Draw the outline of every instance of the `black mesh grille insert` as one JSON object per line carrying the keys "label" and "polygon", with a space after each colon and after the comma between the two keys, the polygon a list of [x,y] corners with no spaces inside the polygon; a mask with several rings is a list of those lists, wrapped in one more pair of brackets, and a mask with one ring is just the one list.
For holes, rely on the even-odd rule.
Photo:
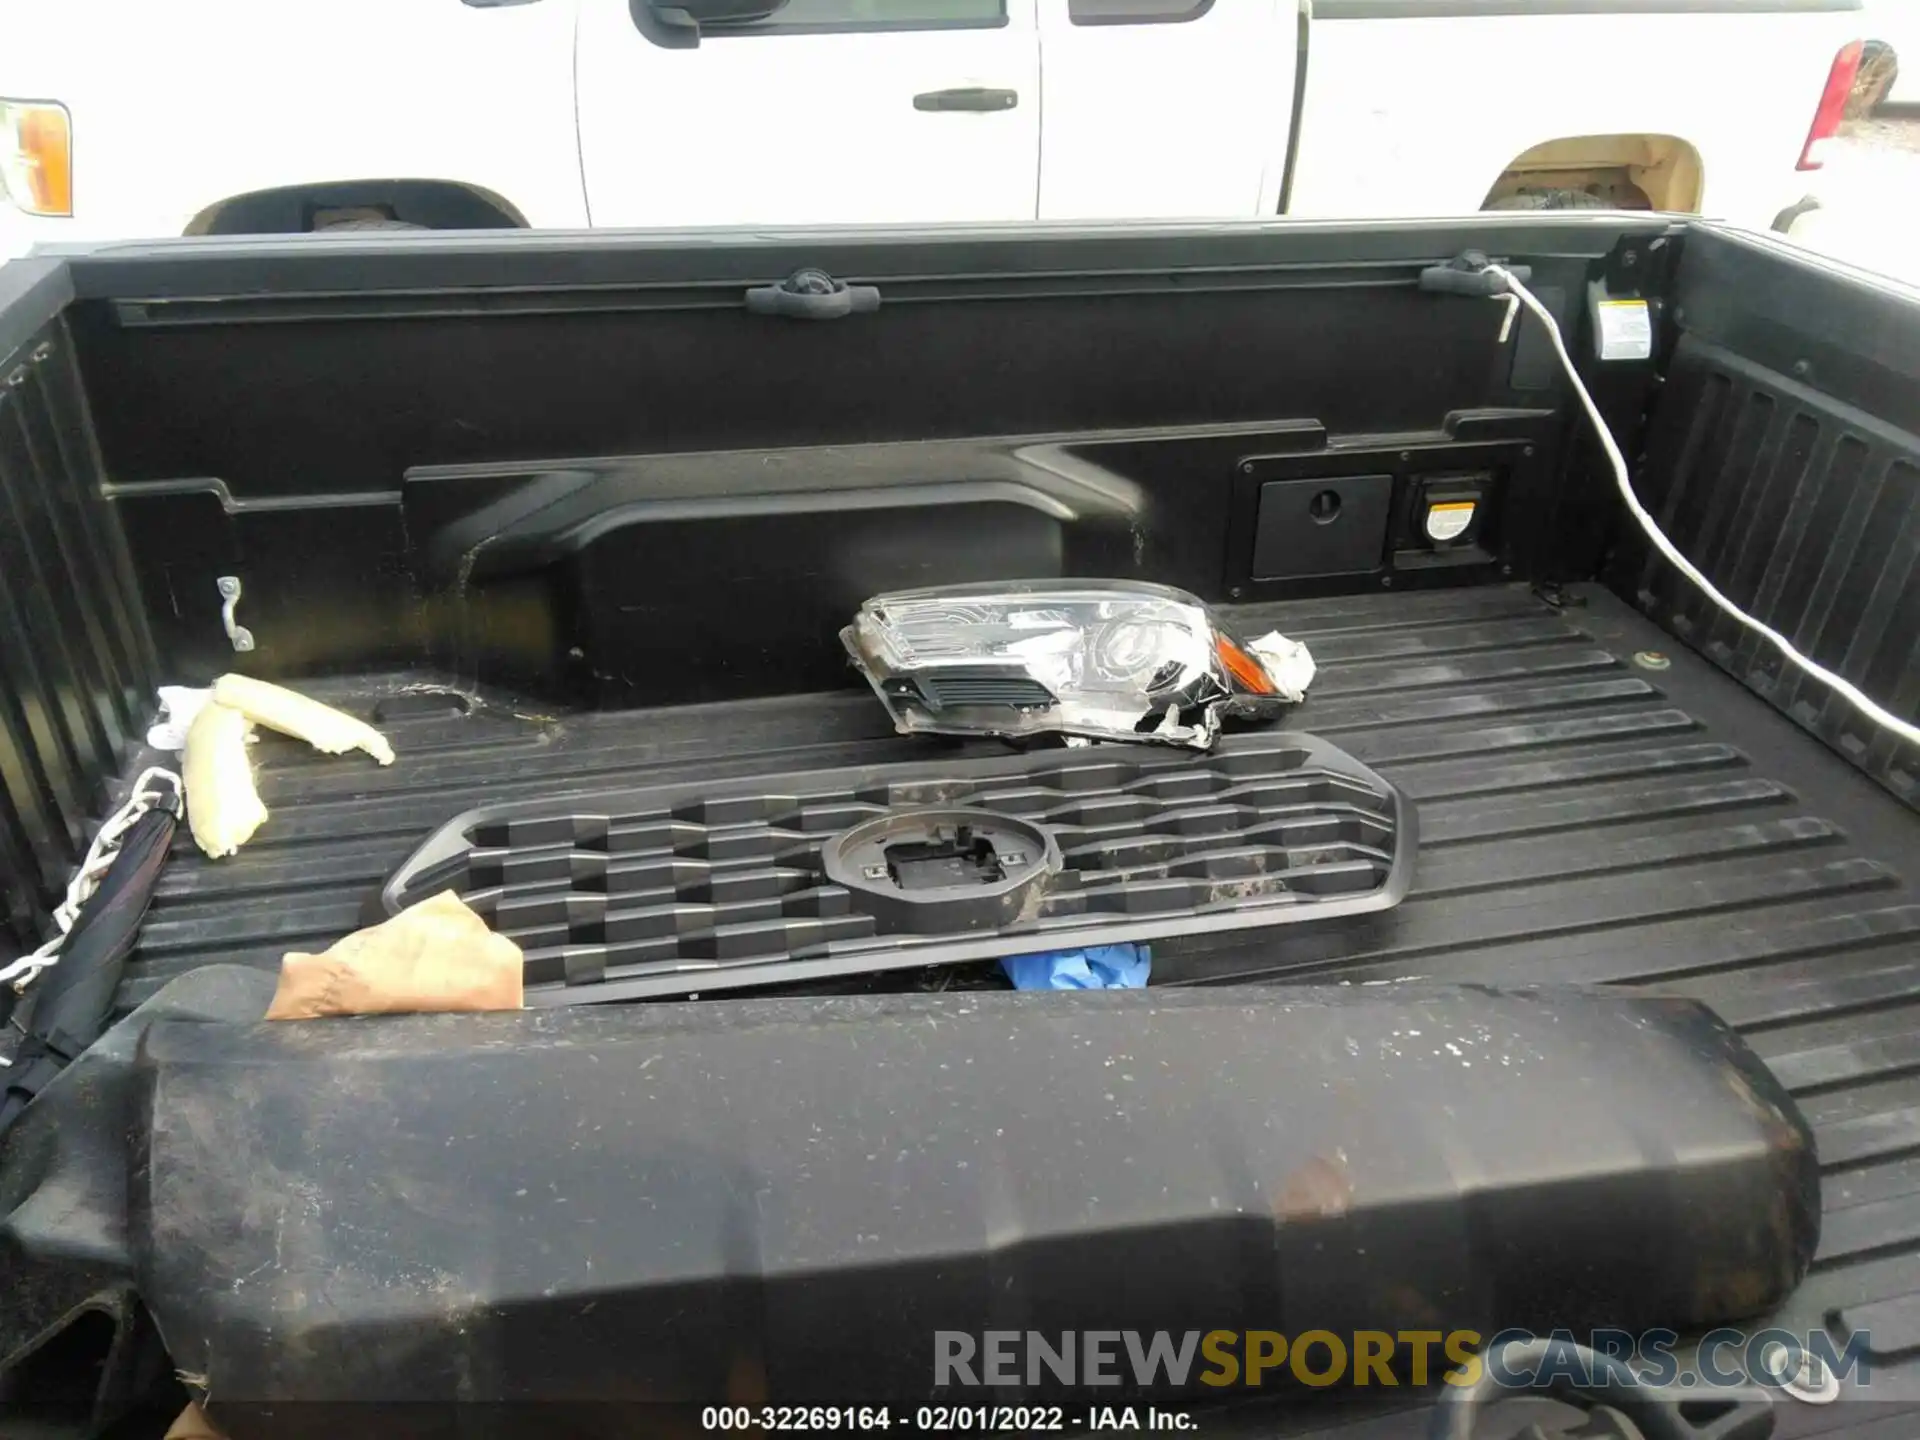
{"label": "black mesh grille insert", "polygon": [[[982,760],[938,761],[556,797],[475,809],[444,826],[394,875],[382,895],[387,912],[451,887],[526,950],[529,1003],[545,1004],[683,994],[1078,946],[1271,925],[1380,910],[1397,903],[1409,884],[1415,836],[1411,808],[1391,786],[1340,750],[1309,734],[1230,736],[1208,754],[1125,747],[1068,749]],[[826,881],[822,849],[848,828],[892,810],[961,805],[1039,823],[1059,845],[1064,865],[1018,921],[987,932],[888,934],[854,892]]]}
{"label": "black mesh grille insert", "polygon": [[1027,677],[977,672],[946,671],[938,674],[925,674],[917,678],[917,686],[926,704],[934,710],[975,706],[999,706],[1018,709],[1048,708],[1055,704],[1055,698],[1044,685]]}

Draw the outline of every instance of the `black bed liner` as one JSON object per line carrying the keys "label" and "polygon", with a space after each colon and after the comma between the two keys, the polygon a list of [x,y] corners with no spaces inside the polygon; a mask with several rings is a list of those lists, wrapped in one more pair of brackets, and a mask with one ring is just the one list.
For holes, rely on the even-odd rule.
{"label": "black bed liner", "polygon": [[[1872,1330],[1879,1395],[1920,1347],[1920,889],[1920,824],[1910,810],[1599,587],[1576,587],[1563,611],[1519,586],[1250,606],[1225,612],[1244,634],[1275,627],[1309,643],[1321,668],[1310,699],[1287,724],[1325,736],[1401,788],[1419,807],[1421,846],[1412,893],[1396,910],[1340,923],[1155,945],[1155,983],[1185,986],[1230,980],[1589,982],[1658,987],[1706,1000],[1741,1029],[1798,1098],[1816,1129],[1824,1176],[1825,1232],[1815,1269],[1782,1320]],[[928,742],[894,736],[871,696],[855,692],[667,710],[552,717],[458,699],[442,677],[413,674],[312,684],[312,693],[379,716],[401,759],[389,770],[267,738],[257,752],[269,822],[242,855],[215,865],[183,845],[166,877],[120,999],[129,1006],[184,969],[221,959],[272,967],[284,949],[319,947],[359,924],[365,899],[430,830],[478,801],[528,797],[577,784],[635,785],[914,759]]]}

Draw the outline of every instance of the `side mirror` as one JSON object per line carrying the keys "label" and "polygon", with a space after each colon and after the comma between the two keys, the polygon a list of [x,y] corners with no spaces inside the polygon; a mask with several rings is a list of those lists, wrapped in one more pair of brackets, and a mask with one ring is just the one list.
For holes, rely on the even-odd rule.
{"label": "side mirror", "polygon": [[788,0],[630,0],[630,12],[636,25],[649,39],[667,48],[692,48],[698,45],[702,28],[764,20],[784,7]]}

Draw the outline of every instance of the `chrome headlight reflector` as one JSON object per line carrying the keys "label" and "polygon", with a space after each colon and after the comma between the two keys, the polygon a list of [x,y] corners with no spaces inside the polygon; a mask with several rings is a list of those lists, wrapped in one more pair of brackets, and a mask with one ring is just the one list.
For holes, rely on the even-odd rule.
{"label": "chrome headlight reflector", "polygon": [[1208,748],[1226,716],[1268,718],[1286,704],[1262,664],[1220,627],[1202,602],[1183,591],[1138,581],[1047,581],[956,586],[891,593],[869,599],[840,637],[855,664],[868,679],[902,733],[989,734],[1017,738],[1053,732],[1093,739],[1154,742]]}

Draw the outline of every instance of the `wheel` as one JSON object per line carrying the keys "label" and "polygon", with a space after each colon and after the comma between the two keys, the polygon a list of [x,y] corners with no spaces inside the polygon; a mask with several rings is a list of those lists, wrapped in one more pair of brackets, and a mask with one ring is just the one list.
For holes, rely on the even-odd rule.
{"label": "wheel", "polygon": [[1868,43],[1844,112],[1847,119],[1869,118],[1882,106],[1897,76],[1898,68],[1895,54],[1891,48],[1879,42]]}
{"label": "wheel", "polygon": [[1493,211],[1601,210],[1613,208],[1607,199],[1580,190],[1549,188],[1526,188],[1512,194],[1501,197],[1486,204],[1483,209]]}

